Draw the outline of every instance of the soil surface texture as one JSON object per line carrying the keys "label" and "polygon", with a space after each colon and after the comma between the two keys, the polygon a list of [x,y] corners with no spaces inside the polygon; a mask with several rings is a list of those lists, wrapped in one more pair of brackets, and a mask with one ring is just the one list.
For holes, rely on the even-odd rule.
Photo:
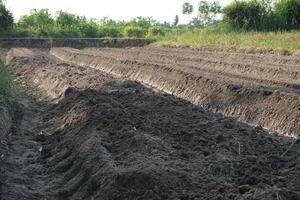
{"label": "soil surface texture", "polygon": [[[299,84],[300,58],[281,56],[201,51],[171,48],[145,47],[141,48],[113,49],[106,48],[81,50],[66,48],[55,48],[51,50],[17,48],[0,50],[1,57],[5,57],[9,70],[20,86],[20,103],[25,110],[22,119],[14,122],[0,144],[0,200],[60,200],[64,199],[77,200],[170,199],[187,200],[210,199],[214,200],[231,199],[254,199],[263,200],[267,199],[296,200],[300,199],[300,142],[297,138],[299,134]],[[251,127],[248,123],[256,124]]]}

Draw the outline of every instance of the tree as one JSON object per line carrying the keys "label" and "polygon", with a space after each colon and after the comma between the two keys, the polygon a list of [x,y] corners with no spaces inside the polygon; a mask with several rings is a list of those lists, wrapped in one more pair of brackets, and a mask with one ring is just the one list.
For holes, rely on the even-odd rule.
{"label": "tree", "polygon": [[175,27],[178,25],[179,21],[179,17],[180,16],[176,15],[174,20],[173,25]]}
{"label": "tree", "polygon": [[199,21],[204,27],[212,24],[215,22],[217,14],[223,13],[222,12],[222,8],[219,2],[217,1],[210,2],[210,3],[206,1],[201,1],[199,2],[198,11],[198,19]]}
{"label": "tree", "polygon": [[138,27],[142,28],[147,29],[157,24],[157,22],[150,17],[140,17],[142,16],[135,18],[130,21],[125,25],[133,27]]}
{"label": "tree", "polygon": [[69,27],[79,25],[81,21],[81,18],[79,16],[62,11],[59,11],[57,14],[56,20],[56,24],[61,26],[64,27]]}
{"label": "tree", "polygon": [[0,29],[7,29],[13,26],[14,19],[12,14],[6,7],[3,1],[1,0],[0,1]]}
{"label": "tree", "polygon": [[188,25],[195,28],[203,28],[204,27],[202,22],[196,17],[195,17],[191,19]]}
{"label": "tree", "polygon": [[31,15],[25,15],[20,18],[18,25],[19,26],[23,28],[36,28],[41,29],[49,27],[54,25],[54,20],[51,15],[48,9],[43,9],[39,10],[33,9],[30,14]]}
{"label": "tree", "polygon": [[193,13],[193,5],[188,2],[185,2],[182,7],[182,13],[185,15],[191,15],[189,14]]}

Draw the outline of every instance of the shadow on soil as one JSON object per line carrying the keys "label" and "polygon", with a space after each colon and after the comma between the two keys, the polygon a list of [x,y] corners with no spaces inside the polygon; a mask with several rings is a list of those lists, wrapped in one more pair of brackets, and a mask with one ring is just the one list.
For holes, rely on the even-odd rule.
{"label": "shadow on soil", "polygon": [[42,134],[35,136],[35,140],[43,145],[38,161],[43,167],[43,174],[47,174],[43,193],[47,199],[225,199],[300,199],[300,181],[300,142],[295,142],[291,147],[289,139],[273,136],[261,129],[248,126],[233,119],[210,113],[185,101],[169,95],[154,92],[135,82],[129,81],[122,82],[116,81],[108,84],[99,90],[77,90],[73,88],[67,89],[64,97],[58,104],[50,105],[43,117]]}

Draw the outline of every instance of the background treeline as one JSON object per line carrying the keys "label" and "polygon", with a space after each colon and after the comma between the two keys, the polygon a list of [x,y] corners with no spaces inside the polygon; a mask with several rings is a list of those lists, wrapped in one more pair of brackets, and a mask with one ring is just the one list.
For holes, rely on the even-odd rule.
{"label": "background treeline", "polygon": [[178,16],[175,16],[174,21],[161,23],[154,20],[148,17],[138,17],[129,21],[116,21],[108,18],[104,18],[99,21],[95,19],[88,19],[84,17],[62,11],[58,12],[53,16],[47,9],[36,10],[32,10],[30,14],[21,17],[18,22],[14,22],[13,14],[7,9],[3,1],[0,0],[0,37],[54,37],[58,38],[69,37],[84,37],[88,38],[115,37],[133,37],[137,38],[152,37],[170,37],[170,35],[181,34],[187,32],[193,32],[198,33],[198,30],[209,30],[210,32],[219,33],[251,31],[287,31],[300,28],[300,0],[235,0],[230,4],[223,8],[218,1],[200,1],[196,7],[188,2],[182,4],[182,13],[189,19],[189,23],[179,25],[180,20]]}
{"label": "background treeline", "polygon": [[160,24],[151,18],[138,17],[127,22],[123,21],[116,21],[106,18],[104,18],[99,21],[93,19],[89,19],[62,11],[59,12],[53,17],[47,8],[39,10],[32,10],[29,15],[22,16],[16,24],[10,23],[2,27],[1,36],[22,37],[85,37],[89,38],[106,37],[138,37],[138,38],[164,35],[171,26],[167,24],[167,25]]}

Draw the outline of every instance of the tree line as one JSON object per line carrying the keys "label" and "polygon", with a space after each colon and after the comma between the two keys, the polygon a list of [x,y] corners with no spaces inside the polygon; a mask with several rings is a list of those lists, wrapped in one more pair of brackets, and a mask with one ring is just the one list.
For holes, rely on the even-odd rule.
{"label": "tree line", "polygon": [[[50,13],[48,9],[33,10],[27,15],[21,17],[18,22],[14,22],[13,14],[9,11],[2,0],[0,0],[0,37],[86,37],[90,38],[101,37],[133,37],[137,38],[152,37],[158,37],[166,35],[168,33],[177,33],[181,31],[188,31],[191,29],[196,29],[203,28],[217,24],[226,25],[227,29],[231,30],[256,31],[280,31],[291,30],[300,28],[300,0],[236,0],[223,8],[218,1],[200,1],[196,7],[187,1],[182,6],[182,14],[187,15],[190,19],[188,24],[179,24],[180,19],[177,14],[172,23],[165,22],[161,23],[152,19],[151,17],[138,17],[128,21],[118,21],[107,18],[103,18],[99,21],[95,19],[91,19],[62,11],[57,12],[54,16]],[[191,19],[190,16],[196,16]]]}
{"label": "tree line", "polygon": [[55,16],[52,16],[48,9],[37,10],[33,9],[29,15],[22,16],[17,23],[13,23],[13,18],[11,13],[6,9],[7,14],[11,20],[7,22],[4,17],[0,15],[0,21],[6,21],[5,23],[0,23],[0,35],[4,36],[17,37],[85,37],[89,38],[104,37],[138,37],[136,38],[150,37],[164,35],[171,25],[161,24],[149,17],[137,17],[127,22],[123,21],[117,21],[107,18],[102,18],[99,22],[95,19],[87,19],[86,17],[77,15],[62,11],[57,12]]}

